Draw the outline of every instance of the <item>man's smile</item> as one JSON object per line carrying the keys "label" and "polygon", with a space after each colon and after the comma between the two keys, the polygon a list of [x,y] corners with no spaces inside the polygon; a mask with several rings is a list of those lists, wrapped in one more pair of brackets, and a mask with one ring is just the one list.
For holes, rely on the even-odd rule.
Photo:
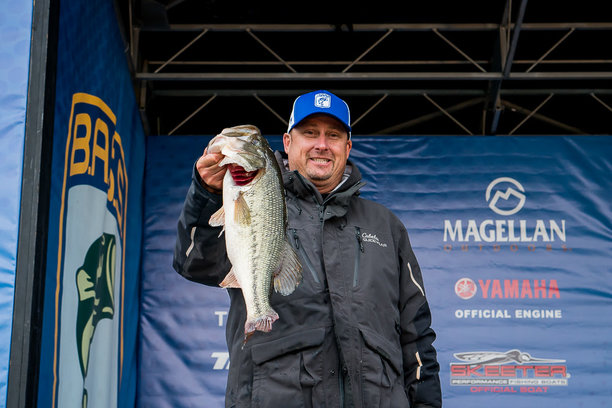
{"label": "man's smile", "polygon": [[330,160],[332,159],[324,158],[310,158],[310,160],[316,162],[314,163],[322,164],[326,164],[332,161]]}

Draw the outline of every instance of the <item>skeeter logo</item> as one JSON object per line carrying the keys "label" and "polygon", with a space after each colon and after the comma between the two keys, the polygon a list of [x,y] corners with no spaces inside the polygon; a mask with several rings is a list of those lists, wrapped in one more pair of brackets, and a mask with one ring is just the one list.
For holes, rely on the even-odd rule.
{"label": "skeeter logo", "polygon": [[489,351],[463,352],[453,354],[456,359],[462,362],[450,362],[451,386],[469,386],[471,392],[516,393],[547,393],[552,386],[568,386],[568,380],[571,376],[567,371],[566,360],[561,359],[541,358],[534,357],[530,354],[516,349],[512,349],[505,352]]}

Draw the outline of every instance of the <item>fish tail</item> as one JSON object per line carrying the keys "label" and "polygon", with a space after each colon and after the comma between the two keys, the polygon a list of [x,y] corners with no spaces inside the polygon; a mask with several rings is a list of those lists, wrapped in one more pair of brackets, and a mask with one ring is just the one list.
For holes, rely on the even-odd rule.
{"label": "fish tail", "polygon": [[255,331],[270,332],[272,329],[272,325],[279,317],[277,313],[273,309],[269,309],[266,313],[255,318],[249,319],[245,322],[245,336],[247,337]]}

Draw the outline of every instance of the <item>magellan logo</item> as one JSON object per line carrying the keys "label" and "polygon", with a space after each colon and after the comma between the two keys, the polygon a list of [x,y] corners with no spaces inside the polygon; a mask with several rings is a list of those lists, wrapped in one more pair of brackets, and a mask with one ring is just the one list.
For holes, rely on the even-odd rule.
{"label": "magellan logo", "polygon": [[[535,250],[535,245],[531,243],[541,242],[548,243],[557,241],[566,242],[566,226],[565,219],[558,220],[548,219],[516,219],[508,217],[516,214],[525,207],[526,199],[526,190],[518,180],[510,177],[498,177],[491,181],[485,189],[485,196],[489,209],[504,218],[496,219],[487,218],[478,220],[476,216],[471,219],[444,219],[443,242],[476,243],[479,250],[483,249],[482,243],[493,243],[493,249],[498,252],[501,248],[500,243],[509,243],[512,251],[516,252],[519,248],[518,243],[528,243],[527,248],[531,251]],[[448,252],[454,249],[452,245],[446,244],[443,249]],[[461,244],[461,250],[465,252],[469,249],[467,245]],[[552,250],[552,244],[546,244],[546,250]],[[561,245],[564,251],[568,250],[567,246]],[[490,214],[487,210],[484,214]]]}
{"label": "magellan logo", "polygon": [[[501,177],[492,181],[486,189],[486,201],[488,202],[491,209],[498,214],[506,216],[512,215],[521,210],[525,203],[525,190],[521,184],[514,179],[507,177]],[[512,208],[504,210],[497,207],[498,201],[502,199],[507,202],[513,197],[519,200]],[[516,187],[520,192],[510,186],[503,192],[498,189],[491,199],[491,191],[501,183],[509,183]]]}

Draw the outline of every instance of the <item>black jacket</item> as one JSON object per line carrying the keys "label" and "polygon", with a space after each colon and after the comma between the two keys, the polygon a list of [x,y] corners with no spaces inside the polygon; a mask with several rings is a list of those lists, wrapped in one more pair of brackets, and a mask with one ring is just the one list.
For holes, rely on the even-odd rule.
{"label": "black jacket", "polygon": [[[270,303],[280,316],[270,333],[256,332],[243,347],[246,310],[240,289],[229,289],[231,304],[227,322],[226,335],[231,360],[226,395],[226,407],[340,407],[344,404],[360,408],[389,407],[441,407],[441,395],[436,352],[432,344],[435,338],[419,266],[411,248],[405,226],[388,209],[374,202],[357,197],[362,184],[359,170],[350,162],[346,169],[353,169],[346,181],[335,191],[325,198],[298,173],[285,170],[282,154],[276,152],[283,174],[288,212],[288,235],[303,264],[303,280],[294,293],[286,297],[273,293]],[[208,226],[209,217],[221,206],[221,196],[209,193],[200,184],[196,171],[178,225],[178,237],[174,257],[174,268],[187,279],[217,287],[230,269],[223,237],[218,238],[220,229]]]}

